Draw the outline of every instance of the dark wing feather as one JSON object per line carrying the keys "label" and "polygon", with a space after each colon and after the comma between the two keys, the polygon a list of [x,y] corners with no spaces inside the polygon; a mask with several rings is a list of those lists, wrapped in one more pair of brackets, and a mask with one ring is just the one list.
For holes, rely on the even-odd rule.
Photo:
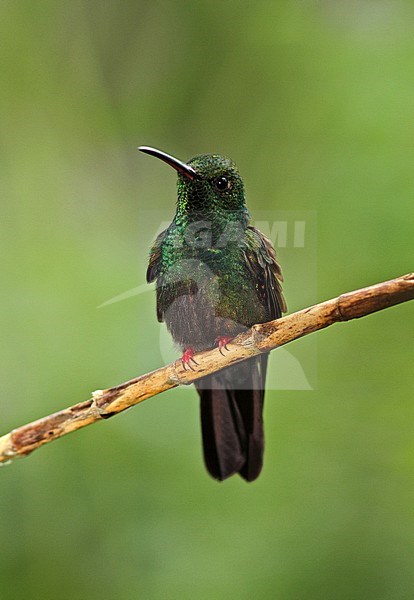
{"label": "dark wing feather", "polygon": [[285,300],[283,296],[281,283],[283,279],[281,268],[277,260],[275,251],[270,240],[256,228],[252,227],[248,227],[246,231],[246,246],[244,251],[244,255],[247,266],[255,281],[259,297],[261,301],[267,308],[269,319],[275,319],[281,317],[282,313],[287,311]]}
{"label": "dark wing feather", "polygon": [[149,262],[146,275],[146,279],[148,283],[152,282],[157,278],[160,273],[161,251],[161,246],[165,236],[167,230],[164,230],[158,235],[151,248]]}
{"label": "dark wing feather", "polygon": [[[159,288],[162,282],[158,279],[161,277],[161,247],[167,230],[164,230],[159,234],[154,242],[152,247],[150,251],[150,255],[149,262],[146,275],[146,279],[149,284],[157,279],[157,288]],[[158,292],[157,294],[157,317],[159,322],[162,322],[163,318],[162,316],[162,312],[159,305],[158,298]]]}

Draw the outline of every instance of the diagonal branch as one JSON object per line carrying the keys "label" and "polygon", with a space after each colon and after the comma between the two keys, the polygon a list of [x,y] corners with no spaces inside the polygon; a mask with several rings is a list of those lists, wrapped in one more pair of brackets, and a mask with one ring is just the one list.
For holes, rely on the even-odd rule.
{"label": "diagonal branch", "polygon": [[329,326],[335,323],[362,317],[372,313],[403,302],[414,299],[414,272],[376,285],[350,292],[268,323],[254,325],[250,330],[240,335],[228,344],[229,352],[223,356],[217,349],[200,352],[195,357],[199,366],[194,370],[183,370],[180,360],[112,388],[95,391],[90,399],[15,429],[0,438],[0,463],[7,463],[17,457],[25,456],[42,445],[73,431],[114,415],[157,394],[180,385],[187,385],[202,377],[235,363],[286,344],[296,339]]}

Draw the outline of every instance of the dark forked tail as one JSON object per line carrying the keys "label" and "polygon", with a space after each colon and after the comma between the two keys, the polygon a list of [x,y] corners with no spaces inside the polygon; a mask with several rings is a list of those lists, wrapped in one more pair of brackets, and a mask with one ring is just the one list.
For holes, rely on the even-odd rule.
{"label": "dark forked tail", "polygon": [[248,482],[255,480],[260,474],[263,462],[264,438],[262,413],[264,396],[264,388],[268,355],[266,354],[227,368],[220,372],[202,379],[196,385],[201,401],[201,418],[204,458],[207,469],[211,476],[221,481],[238,472]]}

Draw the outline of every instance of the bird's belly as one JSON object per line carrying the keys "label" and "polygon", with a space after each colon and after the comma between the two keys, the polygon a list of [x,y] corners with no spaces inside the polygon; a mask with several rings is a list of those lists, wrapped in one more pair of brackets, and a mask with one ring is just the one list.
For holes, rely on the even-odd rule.
{"label": "bird's belly", "polygon": [[244,331],[252,324],[261,320],[261,312],[262,306],[258,304],[257,294],[252,286],[239,281],[233,281],[230,277],[211,273],[205,273],[194,282],[194,278],[184,286],[174,286],[174,293],[164,294],[163,316],[167,326],[175,342],[182,348],[192,347],[197,351],[213,347],[217,337],[224,336],[233,337]]}
{"label": "bird's belly", "polygon": [[167,310],[164,315],[164,319],[174,341],[183,349],[190,347],[194,348],[196,351],[212,347],[217,336],[216,331],[217,330],[214,306],[204,295],[199,293],[192,295],[180,295],[173,301]]}

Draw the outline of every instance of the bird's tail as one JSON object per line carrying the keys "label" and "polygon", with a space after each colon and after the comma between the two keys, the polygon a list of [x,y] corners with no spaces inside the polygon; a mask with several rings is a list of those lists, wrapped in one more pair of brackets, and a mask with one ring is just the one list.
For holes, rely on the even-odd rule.
{"label": "bird's tail", "polygon": [[212,477],[221,481],[236,473],[240,474],[246,481],[253,481],[260,475],[263,462],[264,440],[262,412],[263,411],[264,389],[268,355],[264,354],[239,364],[227,368],[218,373],[204,378],[195,384],[201,399],[201,419],[204,459],[208,471]]}

